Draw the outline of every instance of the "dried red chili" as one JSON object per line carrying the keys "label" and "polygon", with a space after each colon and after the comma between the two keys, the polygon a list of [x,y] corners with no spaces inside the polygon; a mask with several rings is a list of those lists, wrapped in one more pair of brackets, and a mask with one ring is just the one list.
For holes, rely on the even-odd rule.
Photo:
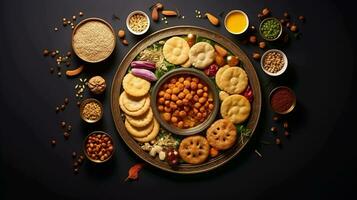
{"label": "dried red chili", "polygon": [[295,100],[295,96],[293,92],[288,88],[282,87],[283,88],[279,88],[274,91],[271,96],[270,102],[273,110],[279,113],[281,113],[285,112],[290,109],[293,105]]}

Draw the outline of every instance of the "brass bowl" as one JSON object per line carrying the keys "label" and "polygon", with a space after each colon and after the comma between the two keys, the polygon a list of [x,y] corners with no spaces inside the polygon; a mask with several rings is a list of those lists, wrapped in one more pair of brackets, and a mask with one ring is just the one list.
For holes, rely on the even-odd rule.
{"label": "brass bowl", "polygon": [[[113,28],[112,27],[108,22],[100,18],[92,17],[93,18],[88,18],[83,20],[74,27],[76,28],[73,29],[71,41],[72,48],[75,53],[78,57],[84,61],[88,62],[89,63],[97,63],[102,61],[108,58],[113,52],[116,46],[116,35]],[[97,21],[102,23],[108,26],[110,29],[113,35],[114,39],[114,44],[112,49],[111,49],[109,54],[105,57],[101,59],[97,60],[90,60],[86,58],[79,56],[79,55],[76,48],[74,46],[74,41],[73,43],[74,37],[74,36],[78,28],[89,21]]]}
{"label": "brass bowl", "polygon": [[[153,111],[155,117],[161,125],[167,130],[172,133],[179,135],[187,136],[202,132],[210,126],[214,121],[219,110],[219,97],[218,92],[215,85],[210,78],[201,71],[191,68],[177,68],[179,69],[174,69],[164,74],[157,82],[154,86],[151,93],[151,107]],[[157,98],[158,92],[162,85],[167,82],[170,78],[179,75],[190,75],[198,77],[202,81],[208,85],[209,91],[213,96],[214,107],[212,111],[208,117],[201,123],[192,128],[182,129],[170,124],[163,119],[160,114],[157,107]]]}
{"label": "brass bowl", "polygon": [[[294,92],[291,88],[284,86],[279,86],[275,88],[270,92],[269,97],[269,103],[273,111],[279,114],[280,114],[284,115],[289,113],[293,111],[296,106],[296,97]],[[293,102],[289,109],[285,110],[286,111],[281,112],[274,110],[272,106],[271,105],[271,100],[272,94],[278,90],[280,89],[286,89],[290,91],[293,96]]]}
{"label": "brass bowl", "polygon": [[[80,116],[85,122],[89,123],[93,123],[97,122],[102,118],[104,110],[103,111],[103,106],[101,102],[96,99],[92,98],[88,98],[88,99],[83,100],[80,105]],[[83,110],[85,105],[91,102],[94,102],[98,104],[101,110],[100,117],[99,115],[98,119],[93,120],[85,118],[83,114]]]}
{"label": "brass bowl", "polygon": [[[85,155],[87,159],[95,163],[102,163],[106,162],[111,159],[115,151],[115,147],[112,136],[106,133],[107,132],[99,131],[94,131],[92,132],[88,135],[85,137],[83,144],[83,150]],[[90,136],[95,134],[103,134],[109,137],[111,142],[113,146],[113,150],[109,156],[108,155],[107,159],[103,160],[97,160],[92,158],[87,154],[86,147],[87,141],[89,137]]]}

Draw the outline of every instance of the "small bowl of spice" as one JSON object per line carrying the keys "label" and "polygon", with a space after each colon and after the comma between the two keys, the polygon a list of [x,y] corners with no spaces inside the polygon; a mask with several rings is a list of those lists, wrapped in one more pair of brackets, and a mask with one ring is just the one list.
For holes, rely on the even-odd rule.
{"label": "small bowl of spice", "polygon": [[114,153],[114,145],[112,137],[108,134],[102,131],[94,131],[87,136],[84,141],[84,153],[89,160],[95,163],[103,163],[107,161],[111,158]]}
{"label": "small bowl of spice", "polygon": [[260,23],[259,30],[260,34],[263,38],[264,39],[268,41],[275,41],[281,36],[282,32],[282,25],[278,19],[273,17],[270,17],[265,19]]}
{"label": "small bowl of spice", "polygon": [[88,123],[93,123],[97,122],[102,118],[103,114],[103,106],[98,100],[93,98],[91,98],[84,100],[80,105],[80,115],[82,119]]}
{"label": "small bowl of spice", "polygon": [[137,35],[142,35],[147,32],[150,26],[150,20],[148,16],[145,12],[137,10],[138,11],[134,11],[129,14],[126,20],[126,25],[128,29],[132,34]]}
{"label": "small bowl of spice", "polygon": [[72,36],[72,47],[76,55],[83,60],[90,63],[97,63],[104,60],[110,56],[114,50],[116,43],[116,39],[114,31],[112,27],[109,23],[102,19],[98,18],[87,18],[76,25],[73,31]]}
{"label": "small bowl of spice", "polygon": [[282,74],[286,71],[288,64],[288,60],[286,55],[281,50],[275,49],[270,49],[264,53],[261,59],[261,66],[264,72],[269,75],[272,76],[278,76]]}
{"label": "small bowl of spice", "polygon": [[296,98],[295,94],[291,88],[284,86],[280,86],[275,88],[270,92],[269,98],[271,107],[273,111],[279,114],[287,114],[294,110],[294,109],[296,105]]}

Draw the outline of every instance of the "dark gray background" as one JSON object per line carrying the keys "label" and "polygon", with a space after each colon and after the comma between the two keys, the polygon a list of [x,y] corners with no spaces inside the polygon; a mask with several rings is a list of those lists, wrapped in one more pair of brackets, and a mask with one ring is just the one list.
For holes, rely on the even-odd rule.
{"label": "dark gray background", "polygon": [[[42,53],[43,48],[58,49],[63,52],[70,50],[71,32],[69,28],[62,30],[61,19],[83,11],[86,17],[94,16],[103,18],[110,22],[115,30],[125,26],[125,18],[130,11],[138,9],[149,13],[148,8],[154,1],[121,1],[117,0],[105,1],[86,0],[76,1],[13,1],[0,2],[0,26],[1,66],[0,70],[1,118],[1,137],[0,141],[1,157],[0,179],[3,185],[0,190],[0,199],[15,199],[21,196],[51,199],[91,199],[186,198],[271,199],[323,199],[345,198],[355,190],[356,164],[356,134],[353,117],[356,110],[355,78],[356,69],[355,26],[353,6],[344,1],[235,1],[231,0],[211,1],[176,1],[163,2],[166,8],[179,9],[185,16],[185,20],[169,19],[169,24],[151,24],[150,33],[165,27],[177,25],[197,25],[217,31],[237,42],[248,55],[255,49],[251,46],[239,44],[236,38],[226,32],[223,26],[214,27],[205,20],[199,20],[194,17],[194,10],[208,11],[217,15],[221,12],[233,9],[242,9],[249,15],[251,23],[257,25],[258,21],[256,14],[265,6],[271,8],[275,16],[280,17],[285,9],[294,16],[305,15],[307,22],[299,26],[303,34],[302,40],[292,41],[288,46],[283,48],[289,59],[288,71],[283,77],[272,79],[266,76],[260,68],[259,63],[252,61],[261,81],[263,98],[262,113],[255,136],[247,148],[237,157],[221,168],[205,174],[184,176],[169,174],[148,166],[141,172],[139,181],[123,183],[130,165],[141,161],[126,146],[117,133],[110,113],[110,90],[98,98],[104,102],[105,114],[101,123],[91,126],[81,122],[75,102],[73,87],[77,80],[49,74],[49,68],[55,63],[49,58],[43,58]],[[290,120],[293,132],[290,140],[283,138],[282,149],[274,145],[262,146],[258,144],[260,140],[273,141],[269,131],[272,113],[266,103],[266,97],[273,86],[282,84],[289,86],[295,90],[298,100],[298,107]],[[114,136],[117,150],[114,159],[105,165],[95,166],[86,161],[78,175],[73,175],[71,151],[80,151],[83,138],[93,130],[103,130]],[[88,66],[81,76],[102,75],[107,80],[109,88],[118,65],[125,54],[135,43],[141,39],[128,34],[129,47],[125,47],[118,42],[115,53],[108,61],[96,65]],[[65,141],[58,123],[62,120],[70,121],[74,127],[69,141]],[[63,102],[64,97],[70,97],[70,104],[64,113],[55,114],[54,107]],[[49,143],[51,138],[57,138],[57,146],[53,149]],[[264,155],[260,159],[254,152],[255,147]],[[122,19],[118,21],[112,20],[113,12]],[[61,29],[57,32],[52,31],[55,26]],[[81,63],[76,58],[74,66]]]}

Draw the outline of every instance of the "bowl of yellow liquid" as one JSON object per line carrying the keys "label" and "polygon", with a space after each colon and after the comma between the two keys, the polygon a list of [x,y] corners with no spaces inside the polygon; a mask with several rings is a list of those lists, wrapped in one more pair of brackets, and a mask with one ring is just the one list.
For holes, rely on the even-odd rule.
{"label": "bowl of yellow liquid", "polygon": [[225,17],[224,24],[227,31],[235,35],[239,35],[243,33],[247,30],[249,25],[249,21],[248,17],[246,13],[240,10],[231,10]]}

